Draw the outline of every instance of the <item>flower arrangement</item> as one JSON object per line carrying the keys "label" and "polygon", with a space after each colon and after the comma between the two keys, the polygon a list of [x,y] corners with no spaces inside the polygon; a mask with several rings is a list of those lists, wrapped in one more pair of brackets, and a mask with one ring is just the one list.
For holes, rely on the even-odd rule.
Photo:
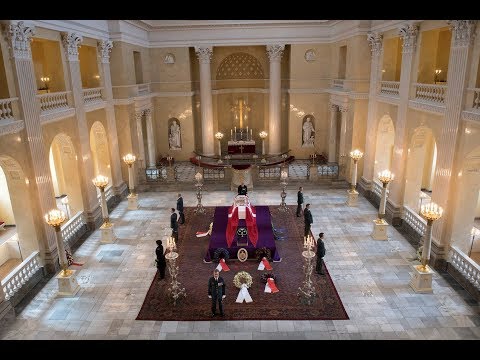
{"label": "flower arrangement", "polygon": [[271,278],[275,281],[276,281],[276,276],[272,273],[265,273],[261,275],[261,279],[262,283],[266,284],[268,279]]}
{"label": "flower arrangement", "polygon": [[260,261],[265,257],[269,262],[272,261],[271,250],[265,247],[263,247],[255,250],[255,255],[258,261]]}
{"label": "flower arrangement", "polygon": [[241,288],[243,284],[246,284],[247,288],[250,288],[253,282],[252,276],[248,273],[245,271],[239,271],[234,277],[233,281],[234,285],[238,288]]}
{"label": "flower arrangement", "polygon": [[219,261],[222,257],[225,261],[229,259],[229,251],[224,248],[217,248],[214,253],[214,255],[213,259],[215,262],[219,262]]}

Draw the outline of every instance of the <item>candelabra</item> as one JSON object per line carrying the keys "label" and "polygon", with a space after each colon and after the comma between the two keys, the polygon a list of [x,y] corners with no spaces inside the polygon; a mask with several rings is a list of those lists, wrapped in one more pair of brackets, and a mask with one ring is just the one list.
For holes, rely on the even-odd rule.
{"label": "candelabra", "polygon": [[480,235],[480,230],[474,227],[472,227],[470,234],[472,235],[472,239],[470,249],[468,255],[470,258],[473,249],[475,238],[476,236]]}
{"label": "candelabra", "polygon": [[197,182],[195,185],[196,189],[197,205],[195,210],[194,211],[195,214],[204,214],[205,210],[201,202],[202,198],[202,191],[203,185],[202,181],[203,177],[201,173],[199,171],[195,176],[195,178]]}
{"label": "candelabra", "polygon": [[135,156],[130,153],[124,156],[123,155],[123,160],[128,167],[129,187],[130,193],[127,197],[128,203],[128,207],[127,205],[128,210],[134,210],[138,209],[138,197],[135,193],[134,190],[134,186],[133,169],[132,167],[136,160]]}
{"label": "candelabra", "polygon": [[166,169],[167,173],[167,182],[171,183],[174,182],[175,182],[175,171],[172,165],[172,162],[174,158],[172,156],[168,155],[166,158],[169,164],[168,168]]}
{"label": "candelabra", "polygon": [[316,290],[313,284],[311,277],[313,270],[313,258],[316,256],[312,249],[314,245],[314,239],[309,235],[306,237],[304,237],[304,244],[303,246],[306,250],[302,252],[302,256],[304,259],[303,272],[304,270],[304,280],[302,286],[298,290],[298,295],[301,303],[308,305],[312,305],[317,295]]}
{"label": "candelabra", "polygon": [[312,160],[312,166],[316,165],[315,164],[315,160],[317,156],[317,155],[318,154],[314,153],[310,155],[310,157]]}
{"label": "candelabra", "polygon": [[310,157],[312,160],[312,162],[308,170],[308,177],[309,181],[314,181],[318,180],[318,168],[315,163],[315,160],[318,154],[314,153],[310,155]]}
{"label": "candelabra", "polygon": [[372,235],[373,239],[378,240],[388,240],[387,231],[388,223],[384,220],[385,214],[386,199],[387,191],[387,187],[390,182],[394,179],[394,175],[388,170],[383,171],[378,173],[378,178],[383,184],[381,197],[378,215],[378,218],[374,220],[373,231]]}
{"label": "candelabra", "polygon": [[227,163],[226,165],[229,166],[229,161],[231,158],[231,156],[229,155],[225,155],[225,157],[224,157]]}
{"label": "candelabra", "polygon": [[262,141],[262,155],[263,157],[262,162],[266,161],[264,155],[265,157],[265,139],[268,135],[268,133],[264,131],[261,131],[259,134],[260,137]]}
{"label": "candelabra", "polygon": [[42,89],[40,90],[47,90],[47,93],[49,89],[48,84],[50,80],[50,78],[48,77],[41,77],[40,79],[43,83],[44,85]]}
{"label": "candelabra", "polygon": [[252,157],[254,160],[254,166],[258,165],[257,164],[258,155],[257,154],[253,154]]}
{"label": "candelabra", "polygon": [[102,211],[103,223],[100,228],[101,230],[101,243],[114,243],[115,237],[113,231],[113,223],[110,222],[109,217],[108,210],[105,193],[105,188],[108,183],[108,177],[102,175],[98,175],[97,177],[92,180],[93,184],[100,190],[101,196],[101,207]]}
{"label": "candelabra", "polygon": [[284,211],[288,211],[288,208],[285,202],[285,199],[287,195],[286,192],[286,187],[288,183],[287,184],[288,173],[285,171],[281,171],[281,177],[280,175],[282,188],[281,197],[281,202],[279,210]]}
{"label": "candelabra", "polygon": [[198,167],[197,173],[199,172],[201,167],[201,163],[200,162],[202,157],[199,155],[198,155],[194,158],[196,158]]}
{"label": "candelabra", "polygon": [[169,167],[173,167],[172,166],[173,157],[169,155],[166,157],[166,158],[168,162],[169,166]]}
{"label": "candelabra", "polygon": [[221,140],[223,139],[224,135],[223,133],[219,132],[218,131],[215,135],[215,137],[218,141],[218,152],[219,158],[218,163],[220,164],[222,163],[221,156],[222,158],[221,151]]}
{"label": "candelabra", "polygon": [[434,78],[434,82],[435,84],[439,81],[438,78],[440,74],[443,71],[440,69],[436,69],[435,71]]}
{"label": "candelabra", "polygon": [[167,244],[166,246],[169,251],[165,256],[168,261],[168,268],[171,278],[170,287],[167,289],[173,302],[173,304],[175,307],[180,297],[186,297],[186,292],[185,288],[181,287],[181,283],[177,281],[177,277],[179,272],[179,268],[176,263],[176,260],[179,256],[177,252],[175,251],[176,249],[175,239],[171,236],[167,238]]}
{"label": "candelabra", "polygon": [[73,296],[79,289],[79,287],[75,277],[75,270],[68,270],[68,261],[66,255],[61,229],[61,224],[66,221],[66,216],[64,212],[57,209],[49,211],[44,217],[47,224],[51,226],[55,229],[57,250],[59,258],[59,262],[62,269],[60,273],[56,277],[58,281],[58,295],[65,296]]}
{"label": "candelabra", "polygon": [[356,190],[357,168],[358,159],[359,160],[363,157],[363,153],[359,150],[357,149],[350,152],[350,156],[354,162],[353,167],[352,173],[351,186],[350,190],[348,190],[348,196],[347,205],[350,206],[356,206],[357,204],[358,197],[358,193]]}
{"label": "candelabra", "polygon": [[289,156],[285,153],[286,154],[282,154],[281,156],[283,163],[282,167],[285,167],[285,162],[288,157]]}

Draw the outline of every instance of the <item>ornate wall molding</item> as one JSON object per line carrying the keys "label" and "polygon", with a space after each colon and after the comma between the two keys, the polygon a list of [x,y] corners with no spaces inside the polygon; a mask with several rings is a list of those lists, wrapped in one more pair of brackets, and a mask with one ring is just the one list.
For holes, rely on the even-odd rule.
{"label": "ornate wall molding", "polygon": [[75,116],[76,112],[76,108],[69,108],[67,109],[61,110],[49,113],[43,114],[40,115],[40,122],[42,125],[54,122],[59,121],[66,118]]}
{"label": "ornate wall molding", "polygon": [[82,43],[83,38],[82,36],[75,33],[62,33],[62,43],[64,47],[68,60],[69,61],[79,61],[78,54],[78,49],[80,46],[81,41]]}
{"label": "ornate wall molding", "polygon": [[213,54],[213,47],[211,46],[197,47],[196,45],[195,50],[196,54],[198,58],[201,63],[210,63],[211,58]]}
{"label": "ornate wall molding", "polygon": [[11,52],[11,57],[19,59],[31,59],[31,50],[30,43],[35,32],[35,28],[26,26],[22,20],[16,24],[9,25],[7,33],[7,38]]}
{"label": "ornate wall molding", "polygon": [[282,57],[285,46],[284,44],[276,44],[272,45],[267,45],[266,48],[267,54],[269,58],[270,62],[277,61],[281,61],[281,57]]}
{"label": "ornate wall molding", "polygon": [[[399,106],[399,98],[397,97],[391,97],[383,95],[377,95],[376,98],[376,100],[381,102],[390,104]],[[372,101],[374,101],[373,99]]]}
{"label": "ornate wall molding", "polygon": [[99,101],[90,104],[86,104],[85,107],[85,112],[89,112],[101,109],[106,107],[107,102],[105,101]]}
{"label": "ornate wall molding", "polygon": [[12,134],[17,133],[24,129],[25,128],[25,124],[23,120],[18,120],[13,122],[5,124],[0,124],[0,136]]}
{"label": "ornate wall molding", "polygon": [[421,102],[414,100],[409,100],[409,107],[414,109],[428,112],[436,114],[444,115],[445,111],[445,106],[441,106],[427,103]]}
{"label": "ornate wall molding", "polygon": [[419,26],[415,24],[410,24],[408,25],[402,26],[399,30],[399,34],[402,38],[403,42],[402,47],[402,53],[413,53],[415,49],[417,41]]}
{"label": "ornate wall molding", "polygon": [[99,40],[97,44],[102,63],[109,63],[110,61],[110,53],[113,46],[113,42],[109,40]]}
{"label": "ornate wall molding", "polygon": [[371,50],[372,56],[376,56],[380,54],[382,50],[383,44],[383,35],[382,35],[378,33],[370,32],[368,33],[367,34],[367,39],[371,48]]}
{"label": "ornate wall molding", "polygon": [[451,20],[447,22],[450,26],[453,34],[453,47],[463,47],[473,45],[475,35],[475,31],[477,20]]}

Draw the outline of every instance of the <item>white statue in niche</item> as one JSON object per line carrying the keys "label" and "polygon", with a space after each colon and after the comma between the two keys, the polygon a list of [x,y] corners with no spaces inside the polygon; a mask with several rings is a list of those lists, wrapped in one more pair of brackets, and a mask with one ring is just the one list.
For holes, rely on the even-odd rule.
{"label": "white statue in niche", "polygon": [[303,139],[302,147],[314,147],[314,137],[313,132],[314,134],[315,130],[311,121],[312,116],[307,116],[303,125]]}
{"label": "white statue in niche", "polygon": [[181,149],[181,130],[180,126],[176,120],[173,120],[171,125],[170,128],[169,139],[169,143],[170,149],[174,150],[178,150]]}
{"label": "white statue in niche", "polygon": [[164,63],[167,64],[174,64],[175,62],[175,56],[171,53],[167,53],[164,58]]}

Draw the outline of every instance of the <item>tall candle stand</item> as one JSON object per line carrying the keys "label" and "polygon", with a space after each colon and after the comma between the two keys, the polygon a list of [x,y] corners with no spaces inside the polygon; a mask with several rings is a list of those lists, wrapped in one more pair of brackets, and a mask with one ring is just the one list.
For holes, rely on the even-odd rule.
{"label": "tall candle stand", "polygon": [[303,272],[304,270],[304,280],[297,294],[302,304],[309,305],[313,304],[317,295],[311,276],[313,271],[313,258],[316,256],[312,249],[314,245],[314,239],[309,235],[306,237],[304,237],[304,247],[306,250],[302,252],[302,256],[304,259]]}
{"label": "tall candle stand", "polygon": [[172,236],[167,239],[167,248],[170,251],[164,256],[168,261],[168,268],[171,278],[170,287],[167,289],[173,302],[173,305],[176,306],[177,302],[182,297],[186,297],[186,292],[185,288],[181,287],[181,282],[177,281],[177,277],[179,272],[179,266],[177,266],[176,261],[179,255],[176,251],[175,239]]}

